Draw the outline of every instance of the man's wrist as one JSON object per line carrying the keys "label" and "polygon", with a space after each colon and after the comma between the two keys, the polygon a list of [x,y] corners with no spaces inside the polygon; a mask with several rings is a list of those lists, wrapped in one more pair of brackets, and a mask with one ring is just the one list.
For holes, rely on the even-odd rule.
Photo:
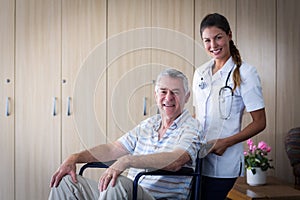
{"label": "man's wrist", "polygon": [[132,159],[133,159],[131,155],[126,155],[122,157],[121,156],[120,160],[123,164],[125,168],[133,167],[132,166]]}
{"label": "man's wrist", "polygon": [[73,154],[71,154],[68,160],[73,163],[75,164],[81,161],[79,159],[79,154],[77,153]]}

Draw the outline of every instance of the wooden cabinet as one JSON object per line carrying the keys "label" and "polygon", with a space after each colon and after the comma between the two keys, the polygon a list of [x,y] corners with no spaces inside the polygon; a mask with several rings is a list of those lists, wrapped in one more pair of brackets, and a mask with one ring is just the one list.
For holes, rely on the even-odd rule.
{"label": "wooden cabinet", "polygon": [[[194,1],[190,0],[166,0],[168,1],[152,0],[152,27],[154,28],[152,36],[153,50],[152,48],[151,62],[153,63],[152,72],[154,80],[159,72],[164,68],[175,68],[183,72],[188,77],[190,90],[192,90],[192,83],[193,73],[195,69],[194,60]],[[192,95],[185,107],[190,110],[193,114],[192,99]],[[154,91],[153,87],[152,93]]]}
{"label": "wooden cabinet", "polygon": [[61,105],[60,107],[61,98],[61,4],[60,0],[49,1],[29,0],[16,0],[16,8],[15,57],[16,57],[15,70],[15,106],[15,199],[45,199],[49,193],[49,183],[51,175],[57,168],[60,163],[61,151]]}
{"label": "wooden cabinet", "polygon": [[[95,135],[94,126],[90,125],[95,112],[87,109],[88,105],[93,109],[93,93],[98,83],[97,79],[92,81],[91,76],[85,77],[84,81],[79,81],[83,70],[95,66],[88,64],[84,65],[84,62],[95,47],[105,39],[105,1],[60,1],[17,1],[16,28],[17,26],[16,39],[16,90],[17,95],[16,102],[16,145],[16,199],[45,199],[49,193],[49,182],[52,174],[68,154],[93,146],[87,142],[97,142],[101,143],[101,139]],[[105,98],[102,97],[96,104],[98,109],[105,112]],[[79,96],[75,90],[89,89],[90,93],[85,90]],[[75,119],[78,124],[74,123]]]}
{"label": "wooden cabinet", "polygon": [[86,1],[76,0],[64,0],[62,4],[62,62],[61,66],[62,78],[61,86],[62,92],[62,110],[61,114],[62,120],[62,144],[61,151],[63,160],[72,153],[106,142],[106,75],[106,45],[105,41],[106,37],[106,0],[90,0]]}
{"label": "wooden cabinet", "polygon": [[110,142],[118,138],[137,124],[142,118],[146,118],[148,114],[148,109],[144,117],[143,105],[144,101],[149,104],[151,97],[147,83],[151,74],[151,68],[148,66],[151,61],[151,50],[146,49],[144,45],[149,45],[150,32],[145,29],[151,27],[151,0],[125,0],[121,1],[117,0],[108,1],[108,6],[107,15],[108,19],[107,30],[107,73],[108,77],[107,84],[107,125],[107,140]]}
{"label": "wooden cabinet", "polygon": [[[154,97],[154,87],[155,80],[159,72],[165,68],[176,68],[187,74],[191,85],[194,68],[193,23],[193,1],[184,1],[180,0],[172,1],[137,1],[127,0],[125,1],[108,1],[108,8],[108,95],[108,141],[114,140],[132,128],[142,120],[154,114],[158,111]],[[190,104],[189,108],[192,110]]]}
{"label": "wooden cabinet", "polygon": [[14,171],[14,161],[15,163],[14,154],[14,137],[15,113],[14,104],[15,100],[14,93],[14,87],[15,83],[14,76],[14,7],[15,5],[13,1],[7,0],[0,0],[0,25],[1,29],[0,46],[0,139],[1,164],[0,177],[0,199],[14,199],[14,180],[15,176]]}

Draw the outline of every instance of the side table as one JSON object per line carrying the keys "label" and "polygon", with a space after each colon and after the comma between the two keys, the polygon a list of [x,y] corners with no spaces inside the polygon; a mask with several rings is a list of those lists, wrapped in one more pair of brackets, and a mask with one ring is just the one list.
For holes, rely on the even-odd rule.
{"label": "side table", "polygon": [[267,183],[266,185],[258,186],[251,186],[246,183],[246,181],[245,177],[239,177],[236,182],[233,188],[229,193],[227,197],[228,199],[235,200],[261,200],[266,199],[271,200],[269,199],[284,200],[300,200],[300,190],[293,188],[293,186],[284,183],[275,177],[270,176],[268,177],[267,178]]}

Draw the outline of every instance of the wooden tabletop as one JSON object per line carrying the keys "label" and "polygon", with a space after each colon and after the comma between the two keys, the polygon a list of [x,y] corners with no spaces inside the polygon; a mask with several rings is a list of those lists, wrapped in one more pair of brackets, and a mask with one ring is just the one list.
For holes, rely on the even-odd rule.
{"label": "wooden tabletop", "polygon": [[227,197],[230,199],[235,200],[260,200],[264,199],[291,200],[300,200],[300,190],[295,189],[292,185],[290,185],[286,184],[274,177],[267,177],[267,183],[266,185],[258,186],[251,186],[246,183],[245,177],[240,177],[236,182],[233,188],[229,193]]}

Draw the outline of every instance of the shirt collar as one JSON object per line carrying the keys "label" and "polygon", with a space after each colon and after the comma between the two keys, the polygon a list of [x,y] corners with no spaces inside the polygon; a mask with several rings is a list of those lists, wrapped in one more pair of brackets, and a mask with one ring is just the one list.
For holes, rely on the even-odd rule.
{"label": "shirt collar", "polygon": [[232,57],[230,57],[226,62],[225,64],[220,70],[221,75],[227,74],[234,68],[235,64],[233,61]]}
{"label": "shirt collar", "polygon": [[[185,121],[188,115],[188,110],[186,109],[184,109],[182,113],[177,117],[168,129],[173,130],[174,130],[178,127],[182,125]],[[159,129],[161,125],[162,119],[161,120],[161,115],[158,115],[158,117],[157,122],[153,125],[153,129],[157,132]]]}

